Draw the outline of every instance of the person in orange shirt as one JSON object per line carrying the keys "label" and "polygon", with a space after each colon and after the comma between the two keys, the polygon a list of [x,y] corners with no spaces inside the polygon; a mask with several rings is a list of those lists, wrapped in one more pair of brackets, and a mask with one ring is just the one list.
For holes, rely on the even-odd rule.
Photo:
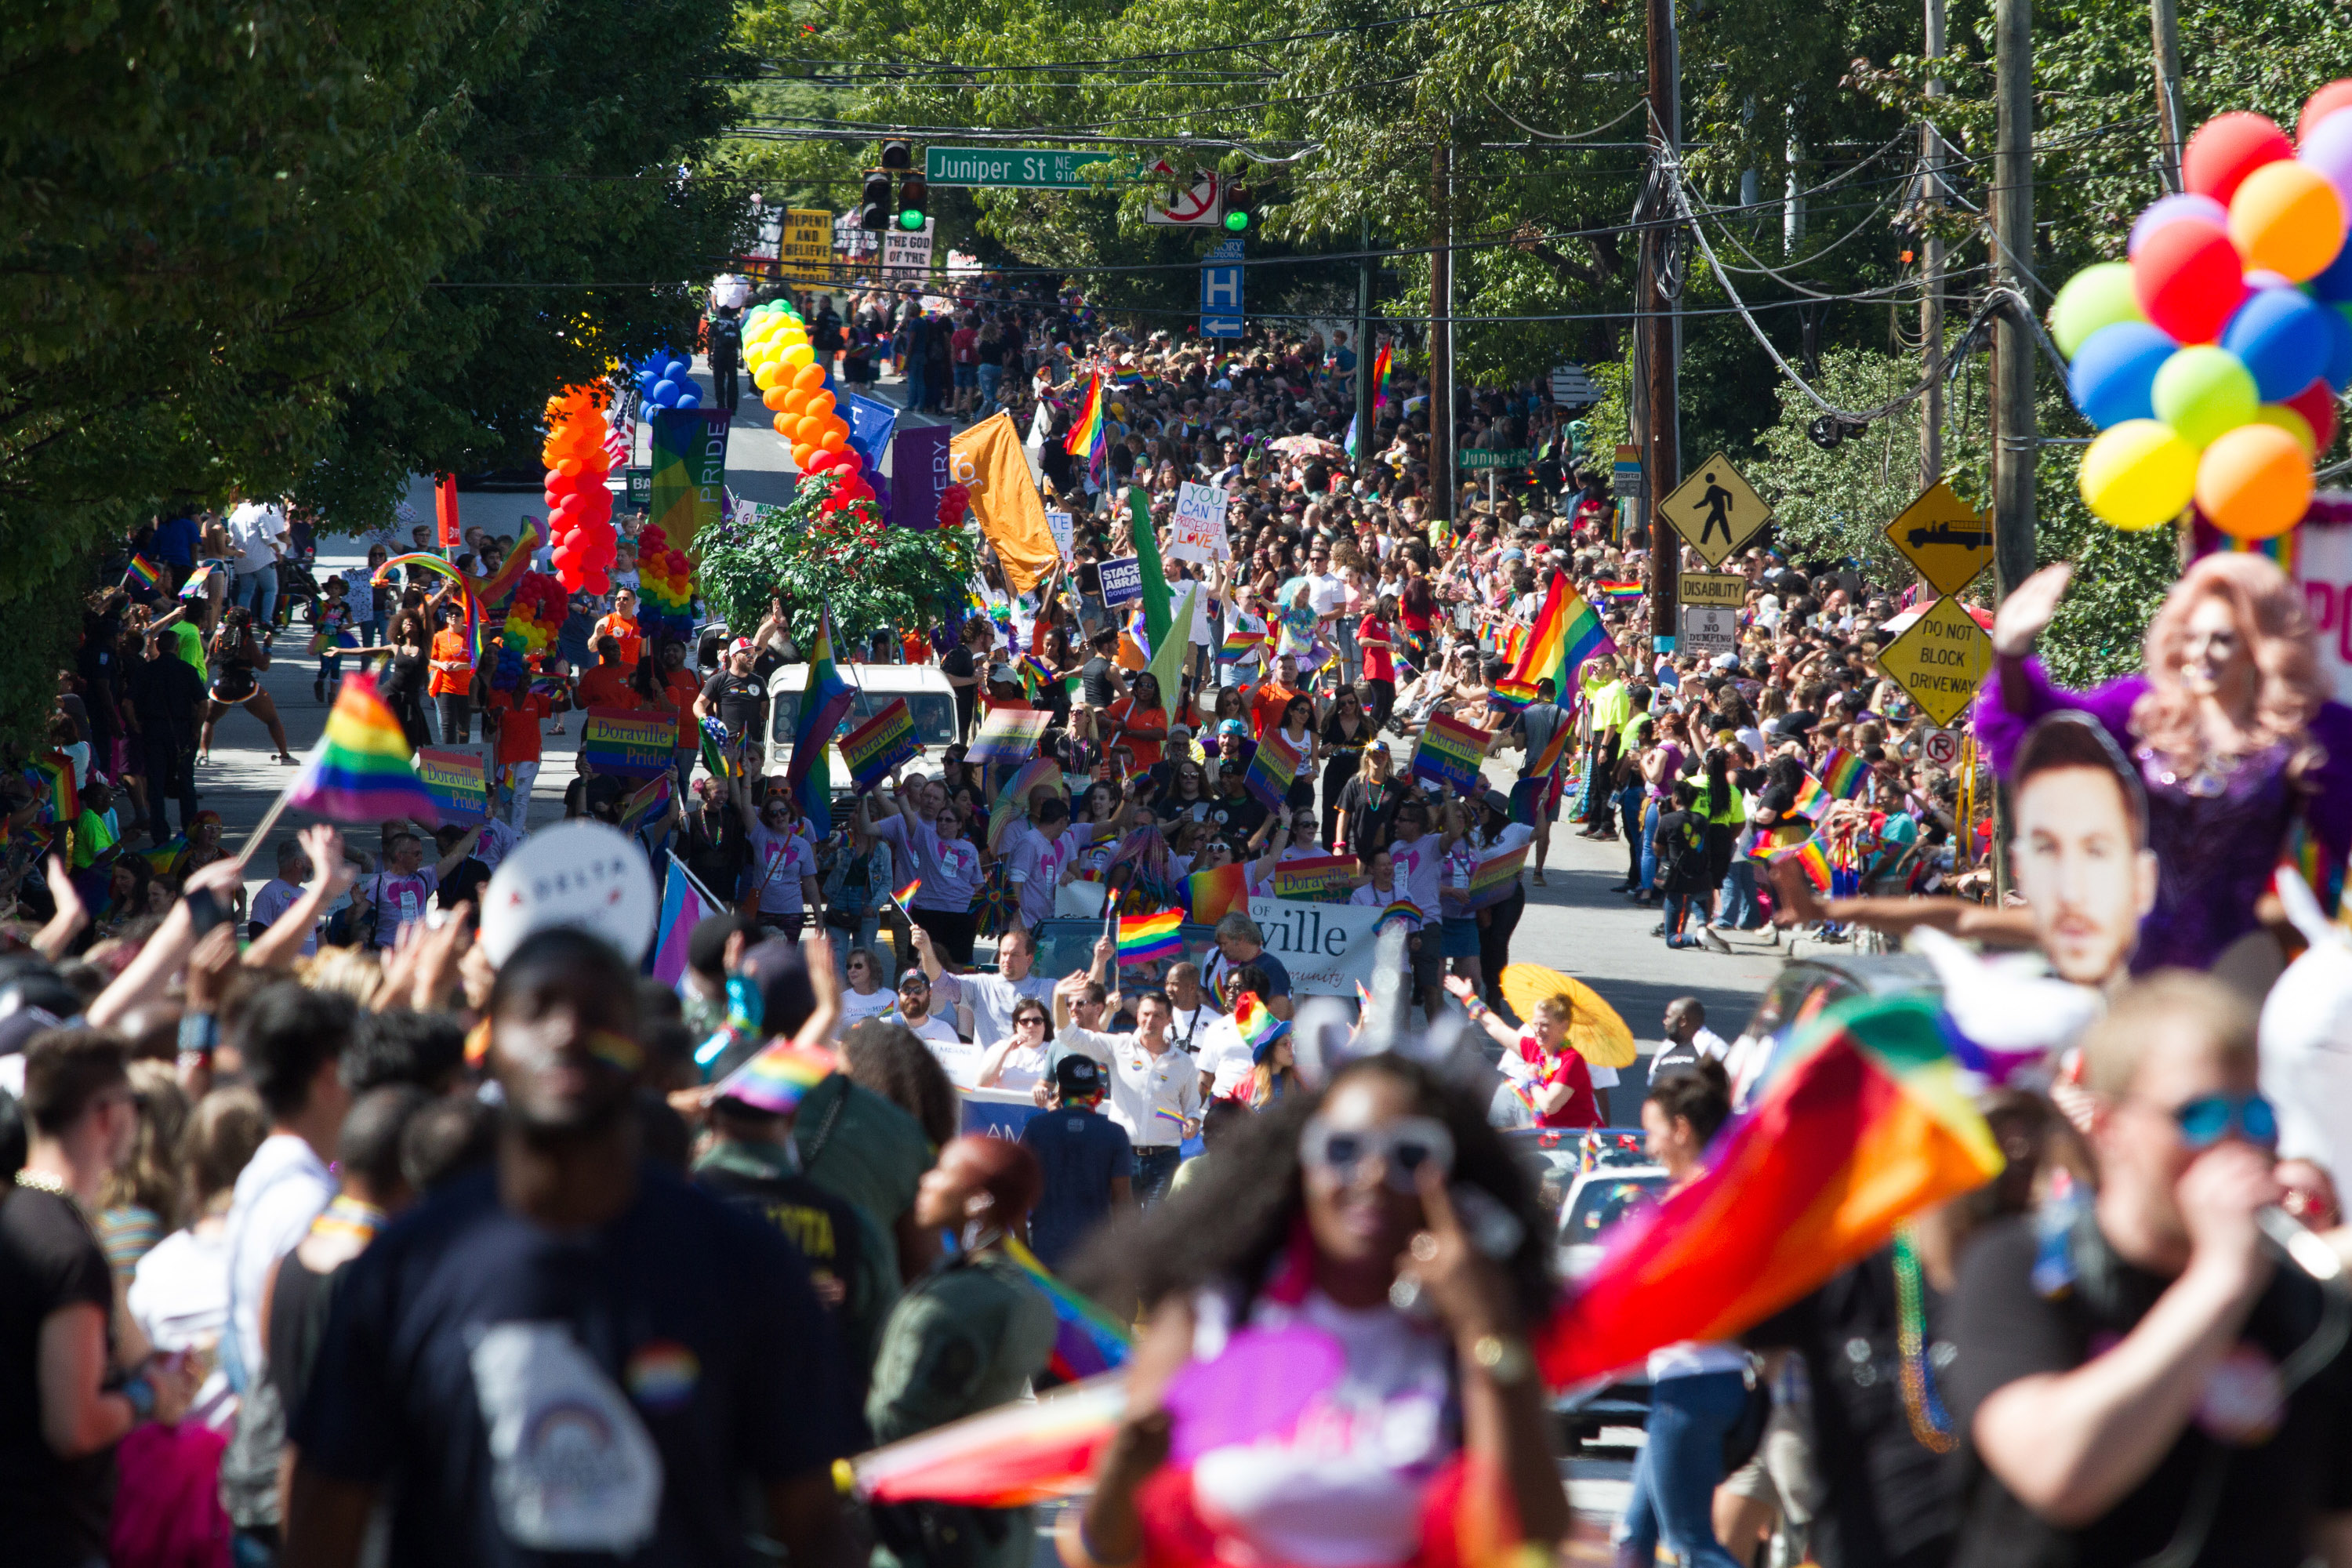
{"label": "person in orange shirt", "polygon": [[636,616],[637,597],[634,590],[622,586],[614,595],[614,610],[597,620],[592,633],[591,644],[601,648],[603,639],[610,637],[619,644],[622,668],[633,671],[638,665],[643,652],[643,637]]}
{"label": "person in orange shirt", "polygon": [[534,783],[542,761],[542,720],[570,705],[568,698],[532,689],[541,666],[535,658],[527,665],[525,680],[511,690],[491,692],[485,717],[496,732],[496,763],[499,772],[500,803],[508,824],[519,831],[527,831],[527,817]]}
{"label": "person in orange shirt", "polygon": [[644,705],[644,700],[630,679],[630,667],[623,663],[621,647],[616,638],[602,635],[593,643],[599,656],[599,664],[581,677],[576,684],[576,701],[583,710],[605,709],[636,710]]}
{"label": "person in orange shirt", "polygon": [[694,710],[701,689],[695,671],[688,668],[688,648],[684,642],[672,638],[659,644],[660,689],[657,701],[666,701],[677,710],[677,727],[674,739],[674,758],[676,798],[685,800],[700,745],[700,728]]}
{"label": "person in orange shirt", "polygon": [[457,603],[444,603],[437,613],[442,629],[434,637],[430,655],[429,693],[435,700],[442,745],[470,742],[471,694],[475,671],[471,641],[467,632],[465,608]]}
{"label": "person in orange shirt", "polygon": [[1147,670],[1135,677],[1129,695],[1113,703],[1107,713],[1109,739],[1131,751],[1135,768],[1150,768],[1159,765],[1169,731],[1169,718],[1163,705],[1157,678]]}

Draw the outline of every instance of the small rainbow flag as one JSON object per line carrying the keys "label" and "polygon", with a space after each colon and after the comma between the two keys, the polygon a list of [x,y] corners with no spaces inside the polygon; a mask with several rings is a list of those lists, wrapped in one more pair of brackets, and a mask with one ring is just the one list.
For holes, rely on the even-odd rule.
{"label": "small rainbow flag", "polygon": [[1398,900],[1386,906],[1375,920],[1375,931],[1395,918],[1413,921],[1417,927],[1423,917],[1419,906],[1409,900]]}
{"label": "small rainbow flag", "polygon": [[1092,377],[1087,393],[1075,417],[1064,448],[1069,455],[1085,458],[1090,474],[1105,465],[1108,447],[1103,375],[1097,371]]}
{"label": "small rainbow flag", "polygon": [[1489,689],[1490,701],[1514,712],[1520,711],[1538,700],[1540,694],[1532,685],[1511,680],[1507,678],[1496,681]]}
{"label": "small rainbow flag", "polygon": [[1213,924],[1236,909],[1247,912],[1247,871],[1244,864],[1237,862],[1219,868],[1191,874],[1186,882],[1186,898],[1190,917],[1196,923]]}
{"label": "small rainbow flag", "polygon": [[1391,367],[1392,349],[1390,343],[1383,342],[1377,353],[1370,373],[1373,398],[1372,406],[1376,416],[1385,401],[1385,391]]}
{"label": "small rainbow flag", "polygon": [[1832,746],[1820,759],[1818,773],[1822,784],[1830,794],[1842,800],[1850,800],[1858,796],[1868,783],[1869,775],[1868,766],[1857,753]]}
{"label": "small rainbow flag", "polygon": [[1182,910],[1171,909],[1152,915],[1119,918],[1117,942],[1118,960],[1120,966],[1137,966],[1179,958],[1182,952],[1181,928],[1183,921]]}
{"label": "small rainbow flag", "polygon": [[152,871],[159,874],[169,874],[190,847],[185,835],[179,835],[165,843],[135,852],[147,862]]}
{"label": "small rainbow flag", "polygon": [[204,596],[206,584],[215,571],[215,565],[211,563],[204,563],[195,567],[181,588],[178,596],[183,600],[192,600]]}
{"label": "small rainbow flag", "polygon": [[1153,1113],[1154,1120],[1165,1121],[1181,1131],[1186,1120],[1180,1114],[1164,1107],[1155,1107]]}
{"label": "small rainbow flag", "polygon": [[1222,663],[1237,663],[1250,657],[1265,641],[1265,633],[1237,630],[1227,634],[1217,656]]}
{"label": "small rainbow flag", "polygon": [[1613,581],[1604,579],[1596,581],[1596,588],[1600,595],[1612,603],[1624,603],[1639,598],[1644,591],[1643,584],[1636,581]]}
{"label": "small rainbow flag", "polygon": [[1827,895],[1832,890],[1832,867],[1822,842],[1817,837],[1808,837],[1798,844],[1775,851],[1769,858],[1769,864],[1794,863],[1818,893]]}
{"label": "small rainbow flag", "polygon": [[68,826],[77,823],[81,812],[74,768],[71,761],[59,752],[52,752],[48,757],[36,760],[30,766],[39,781],[47,785],[54,821]]}
{"label": "small rainbow flag", "polygon": [[1049,1369],[1065,1382],[1075,1382],[1115,1369],[1126,1363],[1131,1348],[1131,1338],[1114,1318],[1057,1279],[1024,1244],[1009,1236],[1003,1244],[1005,1255],[1023,1270],[1053,1307],[1056,1320],[1056,1338],[1049,1360]]}
{"label": "small rainbow flag", "polygon": [[289,805],[338,821],[362,822],[405,816],[433,825],[440,821],[437,808],[417,775],[406,735],[380,696],[373,676],[355,671],[344,677],[322,736],[289,790]]}
{"label": "small rainbow flag", "polygon": [[1828,807],[1835,799],[1818,778],[1807,773],[1798,788],[1790,814],[1811,818]]}
{"label": "small rainbow flag", "polygon": [[780,1037],[710,1089],[710,1099],[734,1099],[755,1110],[776,1115],[793,1115],[806,1094],[839,1068],[834,1053],[819,1046],[803,1047]]}
{"label": "small rainbow flag", "polygon": [[1268,1050],[1290,1028],[1287,1021],[1277,1018],[1254,992],[1242,992],[1235,1000],[1232,1016],[1237,1036],[1250,1049],[1254,1062],[1263,1062]]}
{"label": "small rainbow flag", "polygon": [[1547,677],[1552,679],[1556,697],[1575,691],[1575,673],[1586,660],[1600,654],[1614,651],[1614,645],[1601,627],[1597,615],[1562,574],[1552,578],[1546,598],[1508,679],[1529,687]]}
{"label": "small rainbow flag", "polygon": [[156,589],[162,588],[166,579],[163,570],[142,554],[134,553],[131,558],[126,578],[138,580],[146,588]]}

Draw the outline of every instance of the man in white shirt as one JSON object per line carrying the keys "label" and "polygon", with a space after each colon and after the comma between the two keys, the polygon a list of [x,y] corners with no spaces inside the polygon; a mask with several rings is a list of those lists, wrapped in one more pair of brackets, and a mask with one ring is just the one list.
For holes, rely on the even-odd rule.
{"label": "man in white shirt", "polygon": [[239,552],[233,564],[236,575],[229,604],[251,605],[256,634],[266,641],[270,634],[278,590],[277,563],[283,552],[289,528],[283,513],[277,506],[243,499],[231,511],[226,523],[232,545]]}
{"label": "man in white shirt", "polygon": [[[1181,1158],[1181,1142],[1197,1132],[1202,1107],[1199,1072],[1192,1056],[1175,1048],[1167,1033],[1174,1007],[1166,992],[1148,990],[1134,1000],[1137,1030],[1131,1034],[1108,1034],[1083,1027],[1073,1016],[1072,1005],[1093,983],[1083,972],[1065,978],[1054,990],[1056,1045],[1062,1051],[1089,1057],[1110,1068],[1110,1117],[1129,1132],[1136,1158],[1134,1186],[1138,1198],[1149,1205],[1163,1195]],[[1106,937],[1097,942],[1098,961],[1112,945]]]}
{"label": "man in white shirt", "polygon": [[934,988],[935,1005],[945,1009],[961,1004],[971,1009],[970,1038],[983,1051],[997,1045],[1012,1033],[1012,1012],[1021,1000],[1028,999],[1050,1005],[1055,983],[1034,971],[1035,942],[1028,931],[1017,928],[1006,931],[997,941],[998,974],[954,973],[944,970],[929,932],[919,926],[912,927],[915,952]]}
{"label": "man in white shirt", "polygon": [[980,1046],[964,1041],[951,1024],[931,1012],[935,998],[931,982],[919,968],[908,968],[899,979],[894,1006],[881,1015],[886,1020],[900,1024],[924,1042],[959,1089],[976,1088],[983,1052]]}
{"label": "man in white shirt", "polygon": [[1654,1081],[1660,1073],[1695,1065],[1704,1057],[1725,1061],[1731,1047],[1720,1036],[1706,1028],[1704,1005],[1696,995],[1683,995],[1667,1003],[1662,1021],[1664,1043],[1650,1064],[1649,1076]]}
{"label": "man in white shirt", "polygon": [[[277,854],[277,875],[266,883],[252,900],[247,936],[248,941],[257,941],[263,933],[278,922],[303,896],[303,885],[312,873],[309,862],[299,843],[289,840],[280,843]],[[299,950],[305,956],[315,955],[317,949],[316,922]]]}

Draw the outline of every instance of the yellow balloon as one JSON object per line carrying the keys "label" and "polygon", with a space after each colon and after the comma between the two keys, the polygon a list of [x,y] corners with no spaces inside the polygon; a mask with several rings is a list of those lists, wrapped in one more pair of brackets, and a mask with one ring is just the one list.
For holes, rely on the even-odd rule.
{"label": "yellow balloon", "polygon": [[2279,405],[2263,405],[2257,408],[2254,422],[2275,426],[2294,437],[2300,446],[2307,461],[2315,455],[2316,446],[2315,435],[2307,420],[2295,409]]}
{"label": "yellow balloon", "polygon": [[783,378],[781,369],[772,363],[762,363],[752,370],[752,379],[755,386],[763,393],[778,385]]}
{"label": "yellow balloon", "polygon": [[780,356],[782,363],[795,368],[810,365],[814,360],[814,350],[803,341],[785,348]]}
{"label": "yellow balloon", "polygon": [[2122,421],[2100,435],[2084,452],[2077,481],[2082,497],[2092,512],[2117,528],[2133,531],[2155,527],[2173,521],[2189,504],[2197,485],[2198,452],[2168,425],[2151,418]]}

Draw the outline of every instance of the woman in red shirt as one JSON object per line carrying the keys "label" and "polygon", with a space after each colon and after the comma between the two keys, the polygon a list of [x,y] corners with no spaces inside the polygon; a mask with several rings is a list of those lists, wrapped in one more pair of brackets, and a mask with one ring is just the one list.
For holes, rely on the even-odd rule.
{"label": "woman in red shirt", "polygon": [[1392,654],[1393,632],[1398,612],[1395,598],[1384,594],[1378,598],[1372,612],[1363,617],[1357,627],[1356,641],[1362,663],[1362,685],[1369,690],[1372,727],[1375,732],[1386,722],[1395,700],[1395,672]]}
{"label": "woman in red shirt", "polygon": [[1581,1129],[1606,1125],[1592,1071],[1568,1038],[1573,1017],[1573,1000],[1564,993],[1545,997],[1536,1005],[1533,1016],[1524,1029],[1515,1031],[1488,1009],[1471,983],[1458,975],[1448,975],[1444,984],[1464,1005],[1472,1020],[1506,1048],[1502,1070],[1534,1114],[1536,1125],[1549,1129]]}
{"label": "woman in red shirt", "polygon": [[1429,581],[1408,564],[1400,600],[1409,659],[1419,669],[1428,669],[1431,660],[1431,633],[1439,606]]}

